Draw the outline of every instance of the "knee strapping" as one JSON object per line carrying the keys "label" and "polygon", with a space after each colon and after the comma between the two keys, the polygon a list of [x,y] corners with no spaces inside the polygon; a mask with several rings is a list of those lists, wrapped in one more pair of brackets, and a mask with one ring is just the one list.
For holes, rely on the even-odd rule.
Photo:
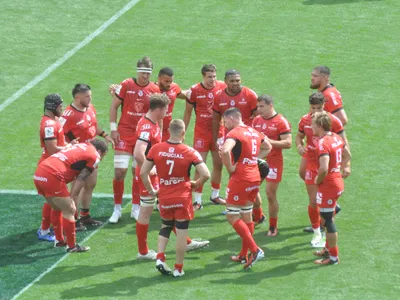
{"label": "knee strapping", "polygon": [[336,226],[333,220],[333,212],[322,212],[320,213],[321,217],[325,220],[325,226],[328,233],[336,233]]}
{"label": "knee strapping", "polygon": [[175,225],[177,229],[184,230],[188,229],[189,227],[189,222],[188,220],[186,221],[181,222],[175,221]]}
{"label": "knee strapping", "polygon": [[114,168],[127,169],[128,169],[130,157],[132,157],[129,155],[114,155]]}

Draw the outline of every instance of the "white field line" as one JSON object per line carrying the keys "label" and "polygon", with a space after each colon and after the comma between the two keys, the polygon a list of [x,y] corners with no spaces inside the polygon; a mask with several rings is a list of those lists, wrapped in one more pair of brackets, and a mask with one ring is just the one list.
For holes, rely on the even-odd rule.
{"label": "white field line", "polygon": [[138,3],[141,0],[132,0],[113,16],[99,27],[99,28],[89,35],[82,41],[72,49],[59,58],[55,63],[48,67],[39,75],[16,92],[2,103],[0,105],[0,112],[4,110],[8,106],[11,104],[28,91],[50,75],[54,71],[59,67],[77,52],[91,42],[95,38],[122,16],[125,13]]}
{"label": "white field line", "polygon": [[[35,190],[14,190],[0,189],[0,195],[4,194],[21,195],[38,195],[37,191]],[[93,198],[113,198],[113,194],[107,193],[93,193]],[[131,199],[132,195],[131,194],[127,194],[122,197],[125,199]]]}
{"label": "white field line", "polygon": [[[59,265],[62,261],[68,257],[71,253],[66,253],[56,262],[45,271],[36,278],[13,297],[12,300],[15,300],[36,283],[40,281],[43,277],[49,273]],[[3,194],[28,195],[37,195],[37,191],[21,190],[0,190],[0,195]],[[81,243],[82,244],[83,244],[87,241],[102,228],[108,224],[110,220],[107,220],[107,221],[103,223],[104,224],[95,230],[84,239]],[[100,193],[94,193],[92,198],[101,197],[113,197],[113,195],[112,194]],[[131,198],[131,195],[125,195],[124,198]],[[126,206],[127,206],[131,203],[127,203]]]}

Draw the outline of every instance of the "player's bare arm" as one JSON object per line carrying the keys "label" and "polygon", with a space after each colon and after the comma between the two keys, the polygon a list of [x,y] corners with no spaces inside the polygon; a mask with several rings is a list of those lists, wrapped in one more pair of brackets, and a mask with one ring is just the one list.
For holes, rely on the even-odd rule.
{"label": "player's bare arm", "polygon": [[135,160],[138,165],[138,166],[142,167],[142,166],[145,161],[145,152],[147,148],[148,144],[148,143],[141,140],[138,140],[135,146],[133,155]]}
{"label": "player's bare arm", "polygon": [[182,90],[177,96],[177,98],[185,100],[188,99],[187,94],[188,91],[186,90]]}
{"label": "player's bare arm", "polygon": [[112,95],[112,101],[110,109],[110,115],[109,119],[110,123],[110,133],[111,137],[115,144],[117,144],[120,140],[119,134],[117,130],[117,112],[119,107],[121,106],[122,102],[115,94],[115,91]]}
{"label": "player's bare arm", "polygon": [[235,171],[236,167],[237,166],[232,164],[231,156],[231,152],[233,148],[236,144],[236,140],[232,139],[233,138],[228,138],[225,142],[222,149],[222,159],[223,163],[227,170],[229,174],[231,174]]}
{"label": "player's bare arm", "polygon": [[87,168],[83,168],[77,177],[72,187],[71,192],[71,197],[72,199],[76,199],[78,196],[85,183],[86,179],[91,175],[92,171]]}
{"label": "player's bare arm", "polygon": [[108,143],[106,144],[111,144],[113,149],[115,145],[115,144],[112,138],[99,126],[97,126],[96,132],[96,136],[97,135],[101,137],[105,139],[104,140]]}
{"label": "player's bare arm", "polygon": [[350,150],[346,144],[345,146],[342,153],[342,162],[341,166],[342,172],[342,177],[345,178],[349,177],[351,173],[350,161],[351,159],[351,154]]}
{"label": "player's bare arm", "polygon": [[258,158],[265,159],[269,153],[272,149],[272,143],[271,145],[270,140],[265,137],[260,146],[260,150],[258,156]]}
{"label": "player's bare arm", "polygon": [[297,151],[301,156],[305,154],[307,150],[306,149],[304,143],[305,133],[298,131],[296,137],[295,141],[296,143]]}
{"label": "player's bare arm", "polygon": [[187,102],[186,103],[185,110],[183,118],[184,124],[185,122],[185,128],[189,128],[187,127],[189,126],[192,113],[192,111],[194,107],[193,105]]}
{"label": "player's bare arm", "polygon": [[212,126],[212,138],[215,143],[217,142],[218,137],[218,133],[220,126],[221,119],[221,115],[218,113],[214,111],[213,113]]}
{"label": "player's bare arm", "polygon": [[210,172],[204,162],[201,163],[196,165],[195,168],[198,173],[200,177],[195,181],[191,181],[191,183],[192,189],[196,189],[204,185],[205,182],[209,180],[210,176]]}
{"label": "player's bare arm", "polygon": [[51,139],[53,140],[45,140],[44,143],[48,154],[51,155],[65,149],[67,149],[72,146],[72,145],[77,143],[78,142],[74,140],[70,143],[64,146],[57,146],[57,140],[55,139]]}
{"label": "player's bare arm", "polygon": [[337,111],[334,113],[332,114],[335,115],[342,123],[344,127],[347,124],[348,120],[346,113],[344,109],[340,109],[342,110]]}
{"label": "player's bare arm", "polygon": [[329,155],[323,155],[319,157],[319,165],[318,174],[315,179],[315,183],[318,185],[321,184],[324,179],[328,173],[329,165]]}
{"label": "player's bare arm", "polygon": [[346,145],[347,146],[349,151],[350,151],[350,148],[349,143],[347,139],[347,136],[344,130],[338,135],[344,140],[344,141]]}
{"label": "player's bare arm", "polygon": [[280,135],[280,140],[269,140],[270,144],[271,142],[272,147],[280,149],[290,149],[292,144],[292,136],[289,132],[288,134],[284,134]]}
{"label": "player's bare arm", "polygon": [[157,195],[157,192],[153,187],[150,180],[149,176],[154,166],[154,162],[153,161],[145,160],[140,170],[140,175],[143,183],[148,192],[152,195],[155,196]]}

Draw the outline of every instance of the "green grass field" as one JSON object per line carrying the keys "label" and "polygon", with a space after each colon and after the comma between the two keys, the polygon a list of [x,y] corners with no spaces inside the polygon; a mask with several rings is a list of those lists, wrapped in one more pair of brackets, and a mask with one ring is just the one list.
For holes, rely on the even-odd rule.
{"label": "green grass field", "polygon": [[[66,104],[71,101],[70,91],[75,83],[83,82],[91,85],[100,124],[108,131],[108,112],[111,99],[107,91],[109,85],[135,75],[135,62],[144,55],[150,56],[155,64],[154,80],[159,69],[167,65],[174,69],[176,82],[184,89],[201,80],[200,69],[204,63],[216,63],[221,80],[226,69],[235,68],[241,72],[243,84],[258,92],[274,95],[276,109],[290,120],[295,136],[298,121],[308,110],[309,81],[312,68],[320,64],[328,65],[333,72],[332,80],[341,91],[349,121],[346,129],[352,150],[352,175],[346,182],[346,192],[340,200],[343,211],[337,219],[341,265],[321,268],[313,264],[311,236],[301,231],[308,224],[306,191],[297,173],[300,158],[294,148],[285,152],[285,173],[279,192],[280,209],[279,234],[276,238],[265,237],[266,225],[256,228],[255,239],[265,251],[267,257],[247,272],[228,258],[240,249],[240,240],[221,214],[222,207],[208,205],[196,215],[189,231],[191,237],[211,240],[210,247],[187,255],[185,262],[185,276],[179,279],[161,276],[156,270],[153,262],[138,262],[134,222],[129,216],[130,205],[127,199],[121,223],[114,226],[106,225],[84,242],[92,248],[89,253],[65,256],[62,249],[53,249],[50,243],[36,241],[36,231],[40,224],[42,200],[38,196],[0,193],[0,299],[10,299],[50,267],[49,272],[20,295],[20,299],[108,299],[112,298],[215,299],[257,299],[265,296],[275,299],[398,299],[400,294],[399,249],[397,222],[400,159],[399,154],[398,80],[400,73],[400,45],[398,41],[400,2],[393,0],[314,0],[194,1],[190,0],[160,1],[142,0],[42,81],[35,85],[0,113],[0,190],[30,191],[34,189],[32,178],[40,153],[38,130],[45,95],[52,92],[61,92]],[[1,68],[0,84],[2,88],[1,104],[78,44],[126,5],[130,0],[98,1],[21,1],[7,2],[0,0]],[[111,152],[100,165],[97,193],[112,193],[113,160]],[[93,201],[92,214],[104,220],[112,214],[113,198],[98,198]],[[154,212],[149,234],[149,246],[154,249],[160,223],[159,217]],[[167,262],[174,263],[174,236],[167,251]],[[183,118],[184,101],[177,103],[173,117]],[[203,199],[206,204],[211,192],[207,184]],[[126,179],[126,193],[130,193],[131,175]],[[191,144],[193,127],[188,129],[187,142]],[[91,235],[92,231],[77,236],[81,241]]]}

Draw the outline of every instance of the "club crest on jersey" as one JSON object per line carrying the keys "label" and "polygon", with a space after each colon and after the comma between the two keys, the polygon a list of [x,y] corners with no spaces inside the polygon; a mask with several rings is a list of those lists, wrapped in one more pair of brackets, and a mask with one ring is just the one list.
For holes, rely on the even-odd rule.
{"label": "club crest on jersey", "polygon": [[141,98],[143,95],[143,91],[141,89],[138,93],[138,94]]}
{"label": "club crest on jersey", "polygon": [[169,153],[174,153],[174,148],[172,147],[169,148]]}
{"label": "club crest on jersey", "polygon": [[267,125],[265,124],[264,125],[263,123],[262,128],[264,131],[267,127]]}
{"label": "club crest on jersey", "polygon": [[209,93],[208,96],[208,98],[212,99],[214,97],[213,93]]}
{"label": "club crest on jersey", "polygon": [[144,105],[144,103],[135,102],[134,105],[134,109],[135,107],[136,112],[142,112]]}
{"label": "club crest on jersey", "polygon": [[235,101],[233,100],[231,100],[230,103],[231,106],[235,106]]}
{"label": "club crest on jersey", "polygon": [[89,122],[91,119],[89,115],[86,116],[86,117]]}

